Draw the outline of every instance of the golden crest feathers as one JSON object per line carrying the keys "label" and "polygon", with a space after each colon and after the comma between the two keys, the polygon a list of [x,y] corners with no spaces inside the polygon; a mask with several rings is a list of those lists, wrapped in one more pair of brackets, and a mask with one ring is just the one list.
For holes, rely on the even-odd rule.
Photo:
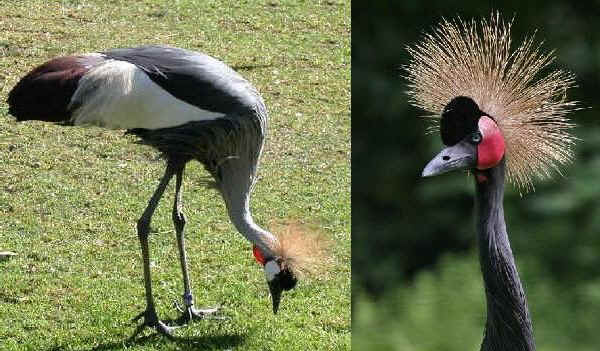
{"label": "golden crest feathers", "polygon": [[310,275],[320,273],[329,263],[329,258],[327,254],[328,241],[320,234],[310,231],[304,226],[297,223],[276,224],[273,228],[277,234],[278,244],[274,251],[275,254],[283,259],[284,264],[292,270],[297,276]]}
{"label": "golden crest feathers", "polygon": [[442,110],[451,99],[457,96],[471,97],[478,105],[480,109],[495,119],[504,136],[506,143],[507,178],[518,187],[525,190],[533,189],[533,178],[550,178],[554,172],[561,174],[561,166],[570,163],[573,157],[572,147],[577,139],[569,132],[574,126],[565,115],[576,109],[577,102],[566,99],[566,90],[575,85],[574,75],[564,70],[549,70],[549,66],[555,59],[553,51],[542,53],[540,44],[535,44],[533,36],[527,38],[512,52],[510,33],[512,22],[505,22],[497,12],[479,22],[473,20],[466,22],[459,18],[454,21],[443,20],[431,33],[425,35],[421,42],[407,48],[412,60],[404,67],[408,84],[408,94],[412,105],[428,112],[427,117],[432,118],[433,128],[437,128]]}

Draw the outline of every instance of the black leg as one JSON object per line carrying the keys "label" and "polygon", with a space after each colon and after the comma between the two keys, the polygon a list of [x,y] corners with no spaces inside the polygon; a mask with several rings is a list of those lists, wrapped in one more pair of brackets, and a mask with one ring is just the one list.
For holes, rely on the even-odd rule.
{"label": "black leg", "polygon": [[152,293],[150,265],[148,241],[151,219],[154,212],[170,180],[174,176],[175,169],[171,163],[168,163],[164,174],[158,186],[150,200],[144,212],[138,221],[137,226],[138,236],[141,246],[143,261],[145,288],[147,305],[146,310],[133,319],[135,321],[144,316],[144,323],[140,325],[132,336],[134,337],[147,326],[153,327],[159,332],[166,335],[171,336],[172,328],[168,327],[158,319],[155,309]]}
{"label": "black leg", "polygon": [[217,312],[217,308],[198,310],[193,307],[193,296],[191,290],[191,286],[188,273],[186,253],[185,249],[184,230],[186,219],[182,210],[183,206],[182,199],[183,173],[184,173],[185,163],[183,163],[175,170],[176,178],[176,183],[175,198],[172,215],[173,221],[175,227],[181,265],[184,287],[184,292],[183,296],[184,306],[183,314],[181,318],[182,323],[186,323],[193,319],[203,318],[207,315]]}

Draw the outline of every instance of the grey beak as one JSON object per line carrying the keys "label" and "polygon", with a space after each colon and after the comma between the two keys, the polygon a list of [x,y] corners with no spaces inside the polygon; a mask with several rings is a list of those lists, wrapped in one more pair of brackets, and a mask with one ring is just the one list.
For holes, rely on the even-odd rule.
{"label": "grey beak", "polygon": [[439,175],[454,170],[472,168],[476,166],[477,158],[477,146],[466,141],[462,141],[454,146],[446,147],[427,164],[422,173],[422,177],[429,177]]}
{"label": "grey beak", "polygon": [[270,293],[272,298],[273,308],[273,313],[276,314],[278,310],[281,299],[281,297],[283,289],[280,283],[280,279],[279,277],[275,277],[272,281],[268,282]]}

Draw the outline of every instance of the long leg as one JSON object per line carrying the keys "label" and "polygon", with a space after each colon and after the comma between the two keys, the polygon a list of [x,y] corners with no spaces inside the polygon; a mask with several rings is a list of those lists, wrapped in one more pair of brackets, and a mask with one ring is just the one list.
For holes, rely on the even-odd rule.
{"label": "long leg", "polygon": [[168,162],[165,172],[158,186],[150,200],[144,212],[137,223],[137,230],[142,252],[144,273],[145,288],[147,305],[146,310],[133,319],[136,320],[144,316],[144,323],[140,325],[132,337],[136,335],[146,326],[154,327],[159,332],[167,335],[171,335],[171,328],[168,327],[158,319],[156,312],[152,293],[148,238],[152,216],[171,178],[173,177],[175,170],[171,162]]}
{"label": "long leg", "polygon": [[183,175],[185,167],[185,163],[183,163],[178,165],[175,171],[176,177],[176,183],[175,198],[172,215],[176,233],[184,286],[184,290],[183,299],[185,307],[182,317],[183,322],[187,322],[195,318],[201,318],[206,315],[211,314],[217,311],[216,307],[215,309],[196,310],[193,306],[193,299],[187,266],[187,261],[185,248],[184,231],[186,220],[185,216],[182,210],[183,206],[182,199]]}

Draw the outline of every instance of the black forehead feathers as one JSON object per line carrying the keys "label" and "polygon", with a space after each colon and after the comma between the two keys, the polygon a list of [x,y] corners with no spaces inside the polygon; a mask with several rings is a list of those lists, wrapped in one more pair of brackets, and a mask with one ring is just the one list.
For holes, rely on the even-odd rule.
{"label": "black forehead feathers", "polygon": [[454,145],[461,141],[465,136],[477,130],[477,124],[479,119],[483,114],[476,103],[471,98],[463,96],[459,96],[452,99],[444,108],[440,124],[440,130],[443,143],[448,146]]}
{"label": "black forehead feathers", "polygon": [[295,274],[288,268],[284,268],[279,274],[280,282],[282,288],[287,291],[292,289],[296,286],[297,282],[297,278]]}

